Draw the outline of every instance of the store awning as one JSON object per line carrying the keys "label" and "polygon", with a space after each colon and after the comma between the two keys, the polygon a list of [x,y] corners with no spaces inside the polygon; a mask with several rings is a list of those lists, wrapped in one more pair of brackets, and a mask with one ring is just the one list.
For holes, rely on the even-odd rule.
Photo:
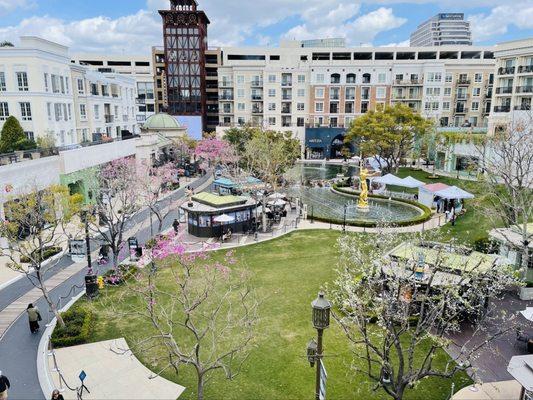
{"label": "store awning", "polygon": [[435,195],[440,197],[444,199],[472,199],[476,196],[459,188],[455,186],[452,186],[445,189],[435,192]]}

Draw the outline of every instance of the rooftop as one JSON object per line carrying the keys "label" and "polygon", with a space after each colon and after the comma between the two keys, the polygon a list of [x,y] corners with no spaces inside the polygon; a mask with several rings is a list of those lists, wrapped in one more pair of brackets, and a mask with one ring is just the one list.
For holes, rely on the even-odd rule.
{"label": "rooftop", "polygon": [[227,212],[236,209],[241,209],[253,206],[257,203],[252,198],[240,196],[226,195],[220,195],[213,193],[204,192],[197,194],[192,197],[193,203],[191,208],[186,201],[181,207],[181,208],[187,211],[219,214],[223,212]]}
{"label": "rooftop", "polygon": [[165,130],[182,129],[176,118],[173,117],[166,113],[159,113],[151,116],[147,119],[143,126],[143,129],[150,130]]}

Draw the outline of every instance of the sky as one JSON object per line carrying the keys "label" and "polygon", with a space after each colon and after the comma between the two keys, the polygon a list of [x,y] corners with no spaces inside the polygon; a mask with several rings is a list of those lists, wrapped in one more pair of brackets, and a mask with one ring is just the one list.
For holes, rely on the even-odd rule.
{"label": "sky", "polygon": [[[419,23],[439,12],[464,12],[467,19],[471,21],[474,43],[484,45],[522,38],[533,38],[533,0],[303,0],[199,0],[199,8],[205,11],[211,21],[208,32],[209,46],[239,46],[243,45],[276,46],[282,39],[304,39],[334,37],[345,37],[349,45],[399,46],[408,44],[409,35]],[[100,52],[120,54],[146,54],[153,45],[161,45],[162,28],[161,19],[156,10],[169,8],[169,0],[0,0],[0,41],[7,40],[16,43],[20,35],[35,35],[69,46],[73,52]]]}

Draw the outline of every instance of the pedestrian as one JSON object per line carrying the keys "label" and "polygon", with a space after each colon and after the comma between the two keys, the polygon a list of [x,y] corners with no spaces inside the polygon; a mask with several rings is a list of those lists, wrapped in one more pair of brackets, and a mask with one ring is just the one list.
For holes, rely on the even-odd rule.
{"label": "pedestrian", "polygon": [[64,397],[60,394],[59,390],[55,389],[52,393],[52,395],[51,400],[64,400]]}
{"label": "pedestrian", "polygon": [[27,312],[29,321],[30,329],[31,333],[36,333],[39,329],[39,323],[42,319],[41,315],[40,314],[39,309],[32,304],[30,303],[27,308]]}
{"label": "pedestrian", "polygon": [[8,378],[2,374],[2,371],[0,371],[0,400],[7,400],[8,398],[8,390],[10,387],[10,383]]}
{"label": "pedestrian", "polygon": [[178,233],[180,225],[180,223],[178,219],[174,219],[174,220],[172,224],[173,228],[175,233]]}
{"label": "pedestrian", "polygon": [[448,222],[449,220],[449,216],[450,212],[451,211],[447,210],[445,212],[445,221]]}

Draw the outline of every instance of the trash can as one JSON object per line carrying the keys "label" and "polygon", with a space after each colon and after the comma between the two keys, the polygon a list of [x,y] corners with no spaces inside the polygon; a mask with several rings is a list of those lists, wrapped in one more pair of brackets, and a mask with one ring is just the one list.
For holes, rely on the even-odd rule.
{"label": "trash can", "polygon": [[91,299],[97,297],[99,292],[98,282],[96,273],[91,275],[87,275],[85,276],[86,296]]}

